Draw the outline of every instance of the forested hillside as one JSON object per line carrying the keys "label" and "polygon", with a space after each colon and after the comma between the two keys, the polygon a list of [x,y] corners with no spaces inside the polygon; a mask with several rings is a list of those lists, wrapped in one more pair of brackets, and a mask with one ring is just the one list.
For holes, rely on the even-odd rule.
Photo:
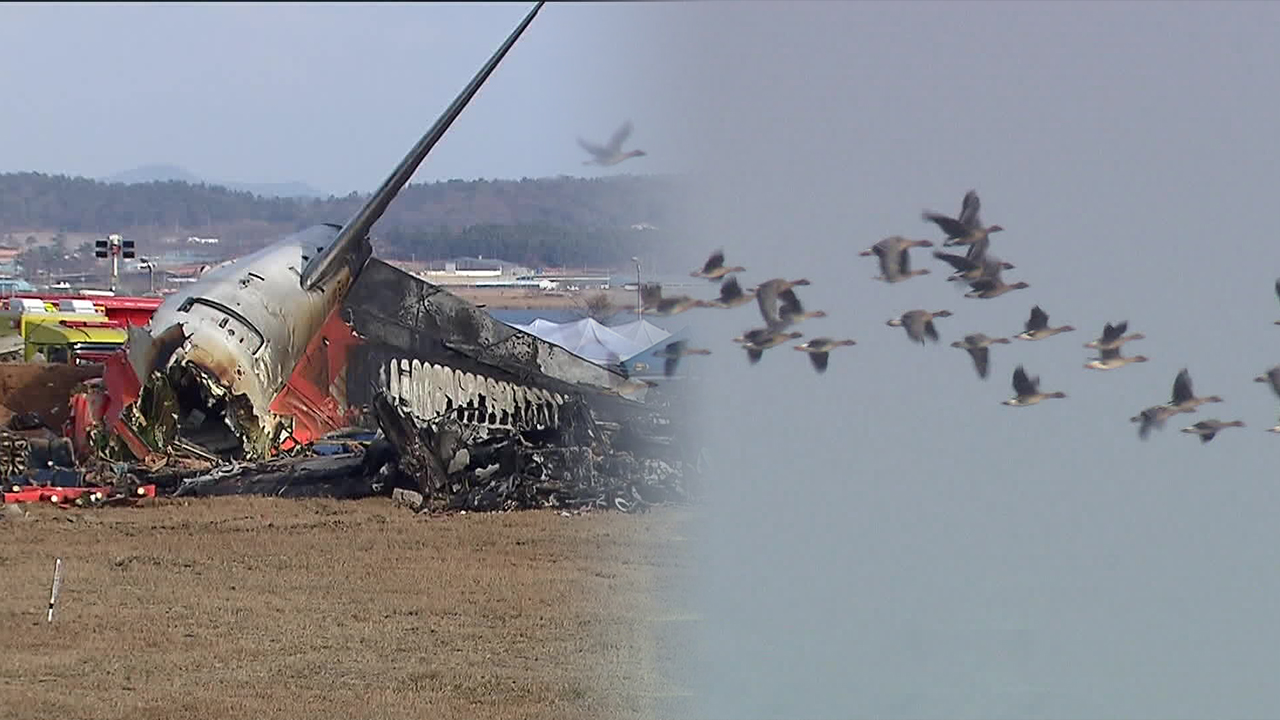
{"label": "forested hillside", "polygon": [[[596,179],[566,177],[513,180],[455,181],[410,185],[401,192],[372,233],[380,256],[392,258],[428,258],[478,254],[534,264],[614,264],[634,253],[639,233],[647,244],[664,243],[678,225],[679,180],[669,177],[623,175]],[[144,244],[195,236],[221,238],[220,248],[231,255],[251,251],[279,235],[321,222],[344,222],[368,197],[356,194],[325,199],[269,198],[210,185],[171,181],[136,184],[106,183],[90,179],[38,173],[0,174],[0,234],[19,236],[27,232],[118,233]]]}

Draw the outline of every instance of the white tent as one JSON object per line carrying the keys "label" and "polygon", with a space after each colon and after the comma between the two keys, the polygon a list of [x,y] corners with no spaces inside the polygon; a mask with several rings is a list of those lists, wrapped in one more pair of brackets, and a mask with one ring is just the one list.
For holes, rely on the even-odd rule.
{"label": "white tent", "polygon": [[[643,320],[618,328],[610,328],[590,318],[564,323],[555,323],[539,318],[526,325],[515,324],[511,326],[566,349],[583,358],[601,364],[614,364],[628,359],[646,350],[670,334]],[[626,328],[631,328],[630,336],[618,331]]]}
{"label": "white tent", "polygon": [[645,348],[650,347],[672,336],[672,334],[645,320],[642,319],[610,328],[635,343]]}

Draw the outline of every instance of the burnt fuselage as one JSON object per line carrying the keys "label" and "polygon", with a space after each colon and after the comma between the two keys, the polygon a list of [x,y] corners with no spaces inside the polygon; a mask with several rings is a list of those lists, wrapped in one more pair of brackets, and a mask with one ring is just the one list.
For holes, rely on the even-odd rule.
{"label": "burnt fuselage", "polygon": [[130,353],[136,375],[144,383],[154,369],[185,368],[247,400],[262,430],[270,436],[275,430],[275,418],[267,407],[282,389],[310,343],[334,309],[340,305],[372,250],[366,238],[348,260],[312,290],[303,290],[299,277],[307,262],[334,241],[340,226],[318,225],[288,236],[264,249],[213,268],[184,291],[170,296],[155,312],[145,330],[151,338],[135,337],[132,346],[154,347],[160,338],[174,335],[178,326],[184,339],[170,355]]}

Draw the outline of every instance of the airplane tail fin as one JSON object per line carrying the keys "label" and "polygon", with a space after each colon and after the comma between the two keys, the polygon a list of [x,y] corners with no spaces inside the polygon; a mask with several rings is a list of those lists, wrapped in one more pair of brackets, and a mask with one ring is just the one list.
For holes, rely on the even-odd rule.
{"label": "airplane tail fin", "polygon": [[512,47],[542,7],[546,0],[540,0],[418,142],[369,200],[344,226],[332,243],[308,262],[301,273],[301,284],[304,289],[312,290],[326,279],[349,258],[357,258],[368,253],[353,252],[366,240],[369,231],[436,144]]}

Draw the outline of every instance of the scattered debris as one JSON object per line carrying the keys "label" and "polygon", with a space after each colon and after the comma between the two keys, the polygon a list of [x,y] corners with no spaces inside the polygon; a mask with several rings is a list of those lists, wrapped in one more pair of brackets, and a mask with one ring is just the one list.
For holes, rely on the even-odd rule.
{"label": "scattered debris", "polygon": [[414,491],[401,488],[396,488],[392,493],[392,500],[396,505],[408,507],[412,510],[416,512],[422,509],[425,503],[425,499],[422,494]]}
{"label": "scattered debris", "polygon": [[180,481],[174,491],[172,496],[210,496],[240,494],[273,495],[279,497],[312,497],[357,498],[378,494],[377,489],[361,471],[364,464],[363,454],[352,453],[343,455],[285,458],[257,463],[229,463]]}
{"label": "scattered debris", "polygon": [[22,436],[10,431],[0,430],[0,472],[4,473],[6,477],[25,474],[28,466],[29,448],[28,441]]}

